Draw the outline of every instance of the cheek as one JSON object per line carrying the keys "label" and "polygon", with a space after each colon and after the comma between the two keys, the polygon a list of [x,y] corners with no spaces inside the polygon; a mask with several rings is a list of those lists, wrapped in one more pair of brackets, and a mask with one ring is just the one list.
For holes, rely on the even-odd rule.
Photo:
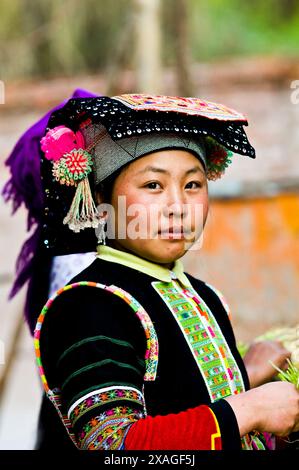
{"label": "cheek", "polygon": [[202,208],[203,213],[205,213],[208,211],[209,205],[209,198],[208,191],[203,191],[196,197],[195,197],[188,201],[192,205],[200,205]]}
{"label": "cheek", "polygon": [[125,219],[127,224],[132,220],[137,218],[140,222],[143,220],[149,222],[150,205],[152,202],[152,198],[147,194],[142,194],[138,191],[133,189],[128,185],[123,185],[118,188],[118,191],[114,193],[111,201],[117,215],[116,224],[120,217],[123,222]]}
{"label": "cheek", "polygon": [[208,213],[209,207],[209,200],[208,193],[206,193],[203,198],[202,201],[203,208],[203,212],[204,218],[206,218]]}
{"label": "cheek", "polygon": [[[199,220],[199,218],[200,218],[202,225],[204,226],[208,215],[209,207],[209,200],[208,193],[209,192],[205,191],[193,202],[195,205],[195,207],[193,206],[192,214],[195,219],[195,222]],[[200,217],[198,218],[198,214],[200,214]]]}

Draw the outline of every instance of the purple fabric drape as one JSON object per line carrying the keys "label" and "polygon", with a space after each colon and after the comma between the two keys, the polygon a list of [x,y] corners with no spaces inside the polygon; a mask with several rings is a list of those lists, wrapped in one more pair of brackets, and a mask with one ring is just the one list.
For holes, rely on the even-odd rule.
{"label": "purple fabric drape", "polygon": [[[33,273],[33,260],[38,246],[40,234],[40,225],[43,208],[43,196],[40,169],[40,140],[44,134],[50,117],[53,111],[62,107],[67,101],[67,99],[52,109],[33,125],[21,136],[5,163],[10,169],[11,177],[6,183],[2,191],[5,202],[12,202],[12,216],[23,203],[28,211],[27,224],[27,232],[35,227],[34,231],[31,235],[24,243],[17,258],[15,270],[15,277],[13,285],[9,294],[9,299],[13,298],[27,281],[29,281]],[[98,96],[88,91],[83,89],[76,89],[70,98],[81,98]],[[30,289],[28,289],[26,305],[25,306],[25,316],[28,322],[30,314],[28,310]]]}

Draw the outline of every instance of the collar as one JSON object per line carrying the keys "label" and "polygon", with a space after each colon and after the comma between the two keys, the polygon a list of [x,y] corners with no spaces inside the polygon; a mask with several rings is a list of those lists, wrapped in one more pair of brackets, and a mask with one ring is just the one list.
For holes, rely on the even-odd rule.
{"label": "collar", "polygon": [[186,287],[193,287],[185,274],[183,263],[179,260],[175,260],[173,269],[171,270],[160,265],[139,257],[133,254],[116,249],[106,245],[98,245],[97,250],[97,258],[112,262],[121,264],[142,272],[162,281],[170,283],[173,279],[177,279]]}

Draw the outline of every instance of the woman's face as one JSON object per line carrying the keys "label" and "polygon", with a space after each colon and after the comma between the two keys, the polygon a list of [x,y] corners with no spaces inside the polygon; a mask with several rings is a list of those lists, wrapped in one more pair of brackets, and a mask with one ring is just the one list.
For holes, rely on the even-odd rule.
{"label": "woman's face", "polygon": [[149,154],[134,161],[124,168],[115,180],[112,193],[111,204],[114,210],[115,223],[113,240],[108,236],[110,245],[118,249],[129,252],[156,263],[163,264],[168,264],[183,256],[199,238],[203,229],[208,214],[208,190],[205,172],[202,164],[194,155],[184,150],[164,150]]}

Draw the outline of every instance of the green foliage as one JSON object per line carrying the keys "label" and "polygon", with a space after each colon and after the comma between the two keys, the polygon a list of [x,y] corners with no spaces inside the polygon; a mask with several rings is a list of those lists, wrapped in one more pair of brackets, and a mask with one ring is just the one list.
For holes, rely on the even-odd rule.
{"label": "green foliage", "polygon": [[[133,29],[135,0],[0,0],[0,79],[42,76],[59,76],[102,71],[119,59],[119,51],[125,35],[130,36],[125,42],[128,50],[124,62],[131,67],[134,54],[134,38]],[[241,55],[275,54],[298,55],[299,33],[299,2],[295,0],[224,0],[186,0],[190,12],[189,32],[192,60],[197,61],[204,61]],[[166,66],[173,64],[177,22],[181,19],[176,17],[174,3],[178,0],[161,0],[161,21],[163,32],[163,61]],[[131,22],[132,28],[124,27]]]}
{"label": "green foliage", "polygon": [[286,381],[291,383],[295,385],[295,386],[299,391],[299,370],[288,358],[288,368],[284,371],[279,368],[274,364],[270,361],[271,365],[279,372],[278,374],[278,378],[282,381]]}
{"label": "green foliage", "polygon": [[192,10],[191,23],[193,54],[194,60],[206,60],[231,56],[269,54],[278,55],[282,54],[298,56],[299,32],[299,3],[295,0],[252,0],[248,2],[240,0],[211,0],[207,2],[195,0],[191,0]]}

